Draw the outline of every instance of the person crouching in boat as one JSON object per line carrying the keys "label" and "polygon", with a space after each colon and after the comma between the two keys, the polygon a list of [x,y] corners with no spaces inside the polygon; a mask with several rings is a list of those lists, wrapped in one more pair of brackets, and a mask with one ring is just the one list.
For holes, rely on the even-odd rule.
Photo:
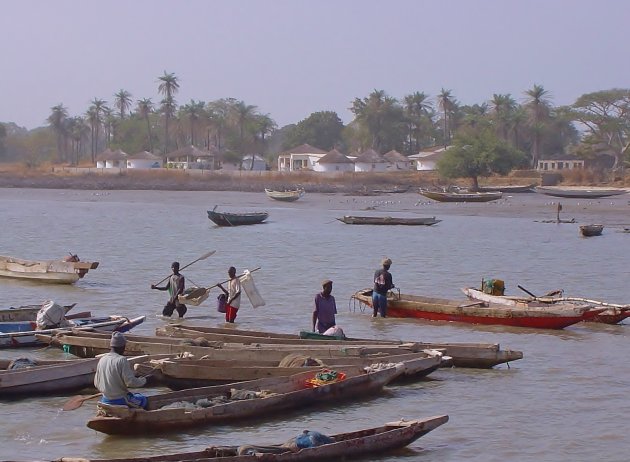
{"label": "person crouching in boat", "polygon": [[126,345],[126,340],[123,334],[114,331],[111,338],[110,345],[111,351],[101,357],[98,363],[94,380],[94,385],[102,395],[100,402],[111,405],[124,405],[137,408],[146,408],[148,402],[147,397],[139,393],[133,393],[129,392],[128,388],[135,388],[144,386],[146,383],[146,378],[142,377],[136,377],[126,357],[123,356]]}

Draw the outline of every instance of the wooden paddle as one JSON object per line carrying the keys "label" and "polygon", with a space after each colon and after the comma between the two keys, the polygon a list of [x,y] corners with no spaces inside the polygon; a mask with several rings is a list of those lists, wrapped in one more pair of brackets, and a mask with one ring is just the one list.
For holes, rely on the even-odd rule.
{"label": "wooden paddle", "polygon": [[[203,255],[192,262],[180,268],[180,271],[188,267],[197,262],[205,259],[216,253],[216,250],[212,250]],[[170,275],[153,285],[157,286],[166,280],[170,277]]]}
{"label": "wooden paddle", "polygon": [[86,401],[102,396],[102,393],[99,393],[91,395],[78,395],[71,398],[63,405],[62,410],[67,411],[74,410],[82,406],[82,404]]}

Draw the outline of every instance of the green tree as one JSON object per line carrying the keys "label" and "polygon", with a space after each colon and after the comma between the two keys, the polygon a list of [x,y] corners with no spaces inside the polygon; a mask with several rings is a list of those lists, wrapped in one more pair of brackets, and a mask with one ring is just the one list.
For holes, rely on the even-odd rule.
{"label": "green tree", "polygon": [[140,118],[144,120],[146,124],[149,152],[153,152],[153,146],[151,126],[150,117],[154,110],[154,106],[152,100],[149,98],[144,98],[137,101],[137,113]]}
{"label": "green tree", "polygon": [[119,110],[119,115],[121,120],[125,118],[125,112],[131,108],[132,102],[132,94],[122,88],[120,91],[114,94],[115,99],[114,102],[115,107]]}
{"label": "green tree", "polygon": [[96,153],[99,152],[99,145],[100,129],[104,121],[103,119],[103,115],[106,109],[106,101],[96,98],[95,97],[92,101],[87,113],[88,121],[91,127],[91,138],[92,142],[91,147],[91,159],[94,164]]}
{"label": "green tree", "polygon": [[341,142],[344,125],[335,111],[323,111],[313,113],[288,130],[287,137],[283,148],[288,149],[303,144],[309,144],[324,150],[331,150]]}
{"label": "green tree", "polygon": [[159,83],[158,88],[158,92],[165,97],[161,102],[161,111],[165,117],[164,153],[169,152],[170,141],[169,136],[169,129],[170,121],[175,113],[176,111],[176,103],[173,96],[179,91],[179,84],[178,77],[173,73],[168,73],[164,70],[164,74],[158,78]]}
{"label": "green tree", "polygon": [[527,100],[525,107],[528,114],[528,125],[531,135],[531,164],[532,168],[536,168],[541,152],[541,141],[548,123],[550,114],[550,97],[549,92],[540,85],[535,85],[530,89],[525,92]]}
{"label": "green tree", "polygon": [[517,106],[516,101],[512,98],[510,94],[494,94],[490,103],[492,107],[493,114],[493,118],[496,124],[496,130],[503,140],[508,140],[511,127],[513,122],[512,118]]}
{"label": "green tree", "polygon": [[492,126],[488,123],[482,123],[473,128],[468,128],[460,130],[454,139],[453,146],[446,151],[437,164],[439,174],[447,178],[467,178],[471,180],[473,190],[478,190],[478,178],[488,176],[494,173],[504,175],[510,172],[512,168],[525,162],[525,155],[497,136]]}
{"label": "green tree", "polygon": [[355,99],[350,110],[354,113],[356,122],[369,133],[371,140],[370,146],[363,147],[370,147],[379,152],[383,152],[392,149],[400,148],[404,143],[406,127],[404,112],[402,108],[396,99],[387,95],[383,90],[374,90],[368,97]]}
{"label": "green tree", "polygon": [[59,160],[65,160],[67,156],[65,145],[65,137],[67,136],[64,123],[66,118],[68,117],[68,110],[61,104],[52,107],[51,110],[52,111],[47,120],[56,137],[57,153]]}
{"label": "green tree", "polygon": [[439,107],[442,111],[443,135],[443,144],[445,147],[449,145],[452,133],[454,130],[453,122],[454,116],[458,106],[456,99],[452,96],[452,91],[442,88],[437,98]]}
{"label": "green tree", "polygon": [[181,110],[188,120],[190,132],[190,144],[195,146],[196,142],[196,132],[195,130],[197,127],[204,114],[205,103],[201,101],[196,102],[192,99],[188,104],[184,105]]}
{"label": "green tree", "polygon": [[407,154],[412,154],[419,151],[420,147],[434,143],[427,140],[432,139],[433,125],[433,109],[428,96],[423,92],[415,92],[404,97],[404,112],[407,124]]}

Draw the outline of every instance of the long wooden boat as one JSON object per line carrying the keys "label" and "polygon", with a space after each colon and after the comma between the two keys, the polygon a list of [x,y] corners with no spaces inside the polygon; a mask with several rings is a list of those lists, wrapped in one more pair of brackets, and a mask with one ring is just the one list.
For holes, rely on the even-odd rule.
{"label": "long wooden boat", "polygon": [[301,355],[290,357],[288,361],[238,361],[233,361],[176,357],[156,359],[137,366],[136,370],[143,375],[151,372],[154,379],[172,389],[178,390],[273,377],[282,377],[309,370],[314,371],[326,367],[369,367],[376,368],[398,363],[403,364],[404,372],[399,378],[404,381],[417,380],[425,377],[442,365],[443,354],[436,350],[426,350],[422,352],[399,355],[383,355],[379,357],[331,358],[319,360]]}
{"label": "long wooden boat", "polygon": [[590,224],[588,225],[582,225],[579,227],[580,231],[580,234],[585,237],[599,236],[601,235],[604,228],[604,225],[598,224]]}
{"label": "long wooden boat", "polygon": [[100,263],[93,262],[54,260],[28,260],[7,256],[0,256],[0,276],[5,277],[40,282],[66,284],[71,284],[76,282],[87,274],[90,269],[96,269]]}
{"label": "long wooden boat", "polygon": [[288,344],[300,349],[304,349],[311,345],[323,344],[332,346],[339,345],[343,347],[364,343],[392,345],[417,344],[423,349],[434,349],[442,351],[444,355],[452,358],[452,364],[458,367],[481,368],[490,368],[500,364],[523,358],[522,352],[514,350],[502,350],[499,344],[449,343],[439,343],[423,342],[417,343],[394,340],[347,338],[342,340],[321,335],[310,334],[304,339],[302,335],[245,330],[228,328],[197,326],[178,326],[174,325],[156,329],[156,334],[194,339],[202,338],[210,341],[229,342],[236,342],[246,344]]}
{"label": "long wooden boat", "polygon": [[603,308],[605,309],[593,317],[583,320],[587,322],[596,322],[608,324],[617,324],[630,316],[630,305],[623,305],[576,297],[553,297],[555,296],[542,297],[498,296],[487,294],[477,289],[471,288],[464,288],[463,291],[469,298],[479,300],[519,307],[525,307],[534,304],[557,307],[568,304],[578,304],[582,305],[586,303],[592,306]]}
{"label": "long wooden boat", "polygon": [[288,447],[286,443],[271,445],[263,445],[241,444],[233,446],[211,446],[200,451],[134,458],[114,459],[91,459],[63,457],[58,462],[214,462],[278,462],[335,461],[364,456],[368,457],[381,453],[405,447],[431,431],[446,423],[449,419],[446,414],[417,420],[404,420],[388,423],[383,426],[364,429],[347,433],[328,435],[332,442],[306,448]]}
{"label": "long wooden boat", "polygon": [[259,224],[265,221],[269,215],[267,212],[250,212],[240,213],[218,212],[217,213],[216,208],[207,211],[209,219],[219,226],[235,226]]}
{"label": "long wooden boat", "polygon": [[336,219],[346,224],[365,225],[421,225],[430,226],[443,221],[432,217],[407,217],[375,216],[345,216]]}
{"label": "long wooden boat", "polygon": [[303,197],[305,193],[304,189],[299,188],[294,190],[285,190],[281,191],[269,189],[265,188],[265,192],[268,197],[279,201],[290,202],[296,201],[302,197]]}
{"label": "long wooden boat", "polygon": [[322,369],[318,372],[310,371],[283,377],[272,378],[178,391],[150,396],[148,398],[147,410],[107,405],[102,403],[98,404],[99,414],[88,421],[87,426],[94,430],[108,434],[143,434],[174,430],[180,431],[182,428],[222,423],[257,417],[267,417],[273,414],[290,409],[295,410],[314,404],[336,404],[342,400],[354,399],[375,394],[381,391],[386,384],[404,372],[400,365],[373,372],[366,372],[358,368],[334,368],[337,381],[313,383],[328,369]]}
{"label": "long wooden boat", "polygon": [[0,323],[0,348],[4,348],[23,347],[41,345],[42,341],[36,337],[42,334],[51,334],[73,330],[86,330],[104,332],[126,332],[145,321],[145,316],[142,316],[130,319],[119,316],[109,316],[107,317],[94,317],[74,319],[69,320],[70,326],[61,328],[38,330],[36,323],[32,321],[12,322],[4,322]]}
{"label": "long wooden boat", "polygon": [[469,192],[465,193],[461,192],[445,192],[420,190],[419,193],[428,198],[441,202],[487,202],[497,200],[501,198],[503,193],[499,191],[491,192]]}
{"label": "long wooden boat", "polygon": [[[198,357],[205,356],[210,359],[233,360],[280,361],[291,353],[313,356],[319,359],[363,357],[380,354],[396,355],[410,353],[428,349],[436,349],[451,357],[454,365],[458,367],[481,368],[491,368],[499,364],[521,359],[524,354],[520,351],[500,348],[500,344],[474,343],[396,343],[366,346],[359,341],[350,343],[332,340],[337,343],[318,342],[321,346],[314,344],[290,344],[282,348],[277,343],[259,347],[241,344],[225,344],[204,339],[204,334],[199,333],[195,339],[156,337],[146,337],[127,335],[126,354],[131,355],[177,354],[188,353]],[[37,335],[42,342],[63,348],[80,357],[91,357],[109,351],[109,336],[103,334],[83,332],[73,332],[54,335]]]}
{"label": "long wooden boat", "polygon": [[511,185],[483,186],[479,186],[478,189],[481,192],[500,192],[508,194],[515,193],[526,193],[535,192],[536,183],[525,185]]}
{"label": "long wooden boat", "polygon": [[[501,325],[517,327],[552,329],[561,329],[593,317],[603,310],[594,309],[592,305],[586,305],[569,309],[555,309],[551,307],[538,307],[516,308],[501,304],[467,300],[463,301],[396,293],[390,292],[388,296],[388,316],[418,318],[436,321],[447,321],[491,325]],[[352,298],[368,306],[372,307],[372,289],[364,289],[353,294]]]}
{"label": "long wooden boat", "polygon": [[[32,304],[34,305],[25,305],[17,307],[11,307],[7,309],[0,309],[0,322],[35,321],[38,313],[41,309],[42,305]],[[70,305],[63,305],[66,314],[77,304],[72,304]]]}
{"label": "long wooden boat", "polygon": [[550,196],[568,198],[600,198],[626,194],[629,190],[622,188],[609,188],[593,187],[589,188],[579,187],[557,187],[537,186],[534,191]]}

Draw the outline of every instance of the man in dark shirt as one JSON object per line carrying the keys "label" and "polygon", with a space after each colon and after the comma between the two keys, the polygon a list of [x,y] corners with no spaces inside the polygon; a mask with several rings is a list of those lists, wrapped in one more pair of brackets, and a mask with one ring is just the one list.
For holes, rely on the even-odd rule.
{"label": "man in dark shirt", "polygon": [[313,331],[315,331],[316,327],[318,332],[323,334],[327,330],[336,325],[335,314],[337,314],[336,304],[334,296],[331,295],[332,289],[332,280],[324,280],[322,283],[322,291],[315,296],[315,308],[313,312],[312,319]]}
{"label": "man in dark shirt", "polygon": [[163,310],[162,315],[170,317],[176,309],[180,318],[183,318],[187,310],[187,307],[179,301],[178,296],[183,294],[185,287],[185,279],[183,275],[178,272],[180,267],[179,262],[173,262],[171,266],[173,274],[169,277],[167,285],[163,287],[159,287],[151,284],[151,289],[155,289],[163,291],[168,290],[170,297]]}
{"label": "man in dark shirt", "polygon": [[389,269],[392,263],[391,259],[385,258],[382,262],[382,268],[376,271],[374,275],[374,285],[372,297],[373,305],[373,317],[377,317],[379,313],[382,318],[387,316],[387,292],[394,287],[391,273],[389,273]]}

